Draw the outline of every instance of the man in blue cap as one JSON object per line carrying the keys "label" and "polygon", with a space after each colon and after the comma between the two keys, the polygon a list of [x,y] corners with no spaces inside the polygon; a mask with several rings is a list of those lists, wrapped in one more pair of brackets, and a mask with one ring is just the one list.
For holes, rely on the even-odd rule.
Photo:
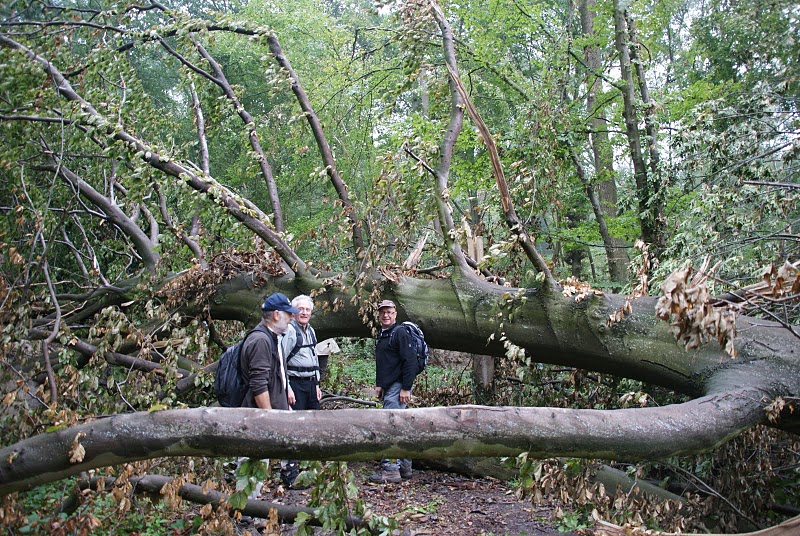
{"label": "man in blue cap", "polygon": [[[281,293],[274,293],[267,297],[262,305],[262,320],[245,340],[240,353],[240,365],[243,381],[249,387],[240,407],[266,409],[289,410],[287,390],[287,380],[283,360],[279,348],[278,337],[286,331],[292,318],[299,310],[291,305],[287,297]],[[255,484],[248,496],[249,500],[258,498],[264,481]],[[237,491],[244,488],[244,483],[237,481]],[[270,460],[261,460],[268,465]],[[240,458],[239,463],[246,459]]]}
{"label": "man in blue cap", "polygon": [[286,332],[293,315],[300,311],[292,305],[283,293],[274,293],[266,298],[262,306],[262,321],[244,343],[241,352],[241,366],[242,376],[249,389],[242,403],[242,407],[289,410],[287,390],[287,380],[282,357],[279,352],[278,336]]}

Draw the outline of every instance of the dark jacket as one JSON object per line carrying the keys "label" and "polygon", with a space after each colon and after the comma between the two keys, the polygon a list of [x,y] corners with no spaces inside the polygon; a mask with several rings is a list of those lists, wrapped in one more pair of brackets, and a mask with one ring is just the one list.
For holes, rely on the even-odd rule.
{"label": "dark jacket", "polygon": [[249,387],[241,407],[256,408],[254,397],[268,391],[272,409],[289,410],[287,391],[284,384],[285,378],[278,351],[278,339],[277,335],[260,323],[254,333],[248,337],[241,351],[241,370],[244,381]]}
{"label": "dark jacket", "polygon": [[376,385],[385,390],[395,383],[400,382],[402,389],[411,391],[417,370],[416,355],[412,338],[407,329],[396,324],[387,330],[381,330],[376,343]]}

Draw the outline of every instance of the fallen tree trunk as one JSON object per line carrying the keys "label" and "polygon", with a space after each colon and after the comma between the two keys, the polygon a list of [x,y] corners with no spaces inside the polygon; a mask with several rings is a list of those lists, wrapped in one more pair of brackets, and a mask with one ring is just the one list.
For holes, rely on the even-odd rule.
{"label": "fallen tree trunk", "polygon": [[762,401],[768,392],[755,389],[742,389],[704,397],[683,404],[660,407],[616,410],[578,410],[540,408],[464,406],[395,410],[346,409],[326,411],[287,411],[240,408],[204,408],[131,413],[110,417],[25,439],[0,450],[0,495],[22,490],[92,469],[138,460],[174,456],[248,456],[254,458],[325,460],[364,460],[390,458],[432,459],[471,456],[481,457],[514,456],[526,451],[533,457],[593,457],[607,459],[649,460],[708,451],[748,428],[765,421]]}
{"label": "fallen tree trunk", "polygon": [[[308,515],[308,524],[314,526],[322,526],[322,522],[315,514],[314,508],[280,504],[261,500],[248,500],[246,506],[239,511],[246,516],[268,519],[270,510],[275,510],[279,522],[283,524],[293,524],[300,513]],[[213,490],[204,491],[202,487],[194,484],[183,483],[176,492],[182,499],[199,504],[210,504],[216,509],[228,499],[229,495],[225,493]],[[81,492],[95,487],[99,481],[103,481],[107,490],[111,488],[116,480],[112,477],[95,477],[76,482],[76,490],[55,510],[56,514],[62,513],[70,515],[79,507]],[[162,475],[142,475],[128,478],[134,493],[146,493],[154,495],[160,495],[164,487],[175,479]],[[344,520],[348,529],[367,527],[366,523],[357,516],[347,515]]]}
{"label": "fallen tree trunk", "polygon": [[[414,464],[415,469],[419,468],[430,469],[473,477],[482,478],[488,477],[506,481],[512,480],[518,476],[518,471],[506,465],[498,458],[450,458],[441,460],[422,460]],[[609,466],[598,464],[593,473],[594,481],[602,483],[607,490],[612,491],[619,487],[627,494],[631,494],[635,496],[648,495],[664,500],[683,502],[683,498],[652,483],[631,478],[627,473]]]}
{"label": "fallen tree trunk", "polygon": [[487,458],[463,457],[461,458],[449,458],[436,460],[432,459],[415,461],[414,465],[414,469],[429,469],[438,471],[458,474],[471,477],[482,478],[493,478],[504,481],[508,481],[514,478],[518,475],[518,471],[504,465],[500,458]]}
{"label": "fallen tree trunk", "polygon": [[613,491],[619,487],[626,495],[631,495],[634,497],[640,497],[643,495],[649,495],[664,500],[669,500],[679,502],[686,501],[680,496],[649,482],[632,478],[625,472],[607,465],[600,465],[593,473],[593,477],[595,481],[602,483],[606,490]]}
{"label": "fallen tree trunk", "polygon": [[[579,302],[556,291],[536,288],[525,289],[502,287],[470,278],[428,280],[400,277],[381,296],[393,300],[398,305],[398,320],[411,319],[420,325],[430,347],[497,356],[507,356],[506,341],[525,349],[533,362],[567,366],[643,381],[692,396],[700,396],[725,389],[713,384],[721,378],[720,371],[740,368],[753,361],[768,361],[781,369],[776,377],[763,380],[785,382],[785,396],[800,396],[799,339],[777,322],[741,316],[737,318],[738,334],[735,340],[738,359],[730,359],[713,343],[688,352],[677,343],[668,323],[658,319],[655,313],[656,297],[642,297],[630,301],[630,312],[616,323],[608,320],[626,305],[626,296],[589,294]],[[219,285],[210,301],[210,310],[213,318],[239,320],[252,327],[260,320],[260,305],[264,295],[277,291],[290,295],[312,292],[322,286],[319,281],[286,276],[271,279],[267,287],[255,288],[248,276],[240,276]],[[370,327],[362,321],[363,315],[353,289],[328,288],[316,299],[317,309],[313,323],[318,337],[371,337]]]}
{"label": "fallen tree trunk", "polygon": [[[316,517],[314,508],[279,504],[260,500],[247,500],[247,505],[241,510],[242,514],[250,517],[268,519],[271,510],[275,510],[279,522],[283,524],[293,524],[300,513],[307,514],[310,518],[308,524],[314,526],[322,526],[322,522]],[[228,494],[210,490],[205,492],[201,486],[191,484],[182,484],[178,490],[179,496],[183,499],[200,504],[210,504],[217,509],[228,498]],[[171,482],[174,478],[158,475],[147,475],[139,477],[131,477],[130,481],[135,491],[156,494],[160,494],[165,485]],[[345,518],[345,523],[348,529],[368,527],[361,518],[347,514]]]}

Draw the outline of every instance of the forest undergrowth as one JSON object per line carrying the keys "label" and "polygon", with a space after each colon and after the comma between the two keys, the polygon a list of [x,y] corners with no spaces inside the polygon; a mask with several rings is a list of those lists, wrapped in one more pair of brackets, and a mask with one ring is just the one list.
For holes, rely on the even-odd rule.
{"label": "forest undergrowth", "polygon": [[[531,459],[525,454],[484,466],[485,475],[448,473],[421,462],[413,480],[388,489],[366,483],[371,463],[309,463],[300,481],[312,486],[306,491],[286,490],[279,484],[277,459],[269,466],[254,464],[251,472],[230,473],[228,459],[157,459],[100,471],[3,498],[1,523],[12,534],[224,534],[257,529],[224,506],[219,509],[181,499],[180,486],[190,484],[232,495],[236,478],[265,477],[268,483],[262,493],[263,498],[295,506],[319,508],[316,518],[332,533],[347,531],[346,515],[370,522],[357,531],[399,533],[404,527],[467,534],[547,534],[562,531],[589,533],[599,519],[622,526],[674,532],[743,532],[771,526],[795,514],[800,486],[800,444],[794,437],[765,427],[756,427],[711,453],[642,464],[582,459]],[[612,408],[669,404],[681,400],[663,389],[578,370],[547,366],[526,367],[509,358],[500,361],[490,391],[495,405]],[[323,386],[327,395],[323,410],[375,404],[373,388],[374,370],[371,341],[342,341],[343,352],[332,357]],[[417,379],[412,406],[424,407],[475,403],[470,356],[437,352],[432,365]],[[312,534],[313,517],[302,513],[294,524],[265,519],[257,528],[276,534]],[[135,493],[138,475],[161,474],[176,477],[155,496]],[[611,483],[605,478],[610,472],[622,479]],[[475,510],[458,513],[465,503]],[[200,400],[209,393],[194,393]]]}

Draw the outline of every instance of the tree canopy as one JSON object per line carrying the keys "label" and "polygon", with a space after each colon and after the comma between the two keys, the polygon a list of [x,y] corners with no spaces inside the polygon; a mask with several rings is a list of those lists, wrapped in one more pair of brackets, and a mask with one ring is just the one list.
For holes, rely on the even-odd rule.
{"label": "tree canopy", "polygon": [[[789,0],[756,3],[595,1],[438,4],[433,0],[379,3],[294,0],[287,2],[20,2],[0,7],[0,267],[0,309],[4,438],[0,456],[0,496],[91,470],[161,456],[298,456],[310,460],[518,456],[651,461],[708,451],[764,424],[794,436],[799,422],[793,407],[800,393],[799,122],[798,100],[798,14]],[[313,295],[318,337],[369,337],[374,333],[374,307],[381,297],[396,300],[401,316],[419,322],[431,347],[484,354],[510,364],[522,382],[547,364],[642,382],[671,391],[665,406],[646,396],[638,408],[613,408],[588,402],[581,408],[486,406],[431,407],[394,412],[390,429],[374,409],[261,416],[256,410],[211,408],[214,365],[223,347],[259,320],[259,300],[275,290]]]}

